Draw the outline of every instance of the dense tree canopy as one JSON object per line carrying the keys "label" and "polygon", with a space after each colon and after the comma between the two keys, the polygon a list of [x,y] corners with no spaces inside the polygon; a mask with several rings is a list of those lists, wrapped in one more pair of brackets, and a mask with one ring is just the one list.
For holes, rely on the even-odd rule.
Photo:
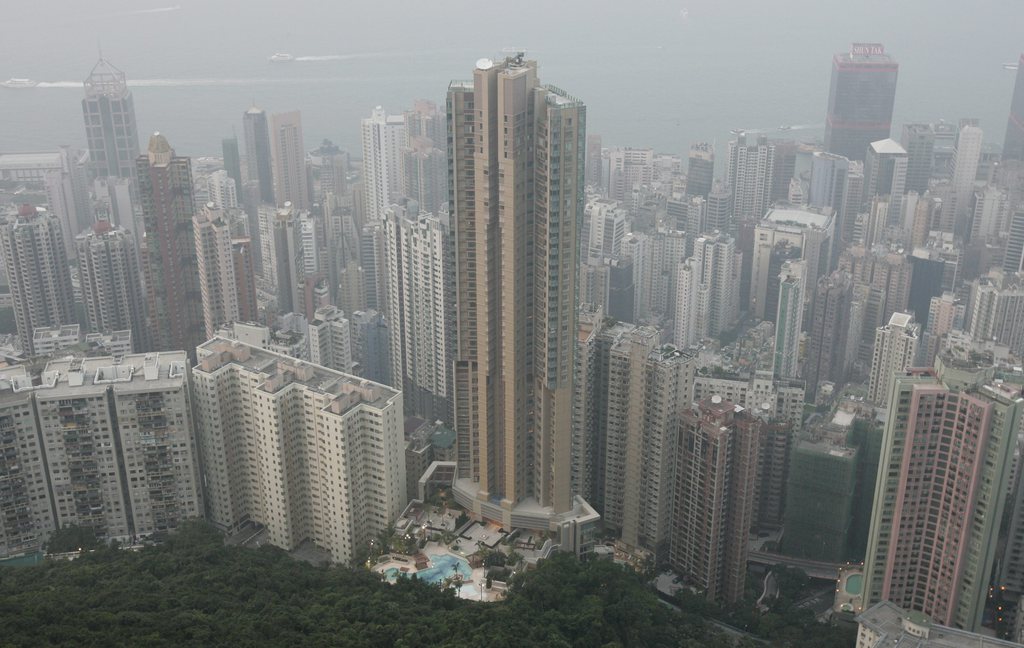
{"label": "dense tree canopy", "polygon": [[480,647],[527,646],[559,647],[726,646],[730,643],[699,616],[681,613],[659,602],[638,576],[609,562],[578,563],[570,556],[556,556],[515,580],[506,602],[488,604],[460,600],[450,592],[408,578],[390,586],[370,572],[342,567],[316,567],[296,561],[280,550],[267,546],[254,550],[223,546],[219,534],[198,523],[182,530],[161,546],[132,551],[101,548],[72,562],[51,562],[35,567],[0,570],[0,645],[153,646],[212,645],[255,646],[372,646],[410,648],[420,646]]}

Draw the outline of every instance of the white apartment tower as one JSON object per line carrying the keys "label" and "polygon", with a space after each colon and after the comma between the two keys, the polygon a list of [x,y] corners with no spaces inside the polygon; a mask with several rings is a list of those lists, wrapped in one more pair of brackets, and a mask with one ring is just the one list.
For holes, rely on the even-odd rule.
{"label": "white apartment tower", "polygon": [[384,237],[384,266],[387,270],[387,314],[391,338],[392,386],[403,392],[406,412],[431,420],[452,421],[452,362],[455,343],[455,272],[448,212],[444,211],[437,215],[418,213],[415,201],[404,201],[385,210],[382,224]]}
{"label": "white apartment tower", "polygon": [[119,227],[113,229],[108,221],[98,221],[93,227],[78,235],[75,240],[80,288],[90,331],[108,334],[116,331],[131,330],[133,347],[139,350],[146,350],[148,338],[145,319],[145,303],[140,280],[140,272],[133,234]]}
{"label": "white apartment tower", "polygon": [[377,220],[383,218],[385,210],[400,199],[404,190],[404,152],[407,145],[406,120],[403,115],[387,115],[382,106],[376,106],[369,118],[364,118],[361,123],[363,159],[363,185],[365,200],[365,212],[369,220]]}
{"label": "white apartment tower", "polygon": [[14,308],[15,321],[24,352],[33,355],[33,330],[42,327],[56,327],[74,322],[72,287],[65,248],[58,219],[44,210],[38,210],[30,205],[23,205],[14,213],[7,214],[5,221],[0,226],[0,244]]}
{"label": "white apartment tower", "polygon": [[682,348],[706,338],[716,337],[736,324],[739,317],[739,283],[741,271],[742,257],[737,253],[734,239],[726,234],[717,232],[696,238],[694,242],[694,255],[678,266],[678,275],[676,283],[675,345]]}
{"label": "white apartment tower", "polygon": [[266,526],[271,544],[290,550],[307,541],[331,553],[332,562],[348,563],[356,551],[379,532],[390,527],[406,505],[406,479],[401,392],[327,368],[221,338],[211,339],[197,349],[198,363],[192,373],[197,408],[197,431],[204,458],[208,519],[220,529],[233,530],[248,520]]}
{"label": "white apartment tower", "polygon": [[868,399],[881,409],[887,407],[895,375],[902,372],[909,367],[915,366],[919,336],[919,325],[915,323],[912,314],[895,312],[887,325],[876,329],[874,348],[869,383]]}
{"label": "white apartment tower", "polygon": [[316,310],[313,319],[309,322],[307,335],[310,361],[314,364],[345,373],[352,373],[354,369],[352,356],[350,323],[342,311],[333,306],[325,306]]}
{"label": "white apartment tower", "polygon": [[734,219],[738,221],[757,221],[763,217],[769,205],[774,163],[774,147],[765,136],[759,136],[755,144],[748,144],[746,134],[740,133],[737,138],[729,143],[726,183],[732,191]]}

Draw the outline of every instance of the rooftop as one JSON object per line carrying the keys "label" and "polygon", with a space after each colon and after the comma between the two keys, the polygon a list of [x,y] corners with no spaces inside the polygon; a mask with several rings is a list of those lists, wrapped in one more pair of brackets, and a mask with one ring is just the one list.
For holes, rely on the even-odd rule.
{"label": "rooftop", "polygon": [[49,168],[60,169],[62,166],[61,153],[54,150],[54,152],[40,152],[8,153],[0,154],[0,169],[41,168]]}
{"label": "rooftop", "polygon": [[905,149],[899,143],[889,137],[888,139],[876,141],[871,143],[870,146],[872,150],[879,154],[900,155],[906,155],[907,153]]}
{"label": "rooftop", "polygon": [[334,411],[339,414],[361,403],[368,403],[378,407],[399,396],[400,392],[384,385],[240,342],[218,337],[214,337],[197,348],[198,363],[194,371],[206,373],[213,373],[230,364],[237,365],[249,371],[264,375],[264,380],[259,388],[268,393],[275,393],[292,384],[300,384],[311,390],[324,394],[337,397]]}
{"label": "rooftop", "polygon": [[872,648],[968,648],[1002,647],[1019,646],[1019,644],[932,623],[927,617],[918,612],[904,610],[890,602],[885,601],[876,604],[856,618],[861,626],[869,629],[877,635],[877,640],[871,644]]}
{"label": "rooftop", "polygon": [[146,390],[179,388],[184,384],[187,367],[187,354],[183,351],[142,354],[128,354],[119,360],[109,356],[101,357],[80,357],[72,355],[49,361],[38,375],[33,375],[24,364],[0,371],[0,402],[13,394],[38,390],[44,398],[59,398],[91,389],[95,391],[105,389],[107,385],[120,384],[130,389],[135,387]]}
{"label": "rooftop", "polygon": [[803,227],[812,227],[822,229],[827,228],[832,219],[832,211],[828,208],[824,213],[810,209],[794,208],[773,208],[768,211],[763,220],[769,223],[784,225],[797,225]]}

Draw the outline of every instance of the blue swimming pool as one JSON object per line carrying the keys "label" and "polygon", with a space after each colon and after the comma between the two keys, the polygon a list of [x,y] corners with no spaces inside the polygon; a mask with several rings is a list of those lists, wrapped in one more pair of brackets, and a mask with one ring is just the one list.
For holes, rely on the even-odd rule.
{"label": "blue swimming pool", "polygon": [[[449,554],[434,555],[430,561],[431,566],[416,573],[418,579],[434,584],[441,583],[444,579],[452,576],[456,573],[460,574],[464,580],[468,580],[471,576],[472,571],[467,561],[460,557]],[[398,576],[407,576],[411,574],[403,573],[397,568],[393,567],[383,571],[388,582],[393,582]]]}

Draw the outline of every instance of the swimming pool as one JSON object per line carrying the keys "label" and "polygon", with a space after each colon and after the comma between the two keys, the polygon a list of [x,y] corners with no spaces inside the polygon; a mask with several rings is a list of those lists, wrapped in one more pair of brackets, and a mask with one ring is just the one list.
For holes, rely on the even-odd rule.
{"label": "swimming pool", "polygon": [[440,583],[446,578],[453,576],[456,572],[462,576],[463,580],[467,580],[471,577],[472,571],[467,561],[460,557],[449,554],[439,554],[431,558],[431,567],[417,572],[417,577],[422,580],[432,583]]}
{"label": "swimming pool", "polygon": [[863,583],[863,574],[852,574],[846,579],[845,588],[846,592],[850,595],[857,596],[861,595]]}
{"label": "swimming pool", "polygon": [[[471,577],[472,571],[468,562],[463,558],[449,554],[437,554],[430,559],[431,566],[415,573],[418,579],[434,584],[441,583],[444,579],[452,576],[456,573],[460,574],[465,581]],[[407,577],[412,574],[402,572],[396,567],[385,569],[384,574],[388,582],[394,582],[397,577],[403,576]]]}

